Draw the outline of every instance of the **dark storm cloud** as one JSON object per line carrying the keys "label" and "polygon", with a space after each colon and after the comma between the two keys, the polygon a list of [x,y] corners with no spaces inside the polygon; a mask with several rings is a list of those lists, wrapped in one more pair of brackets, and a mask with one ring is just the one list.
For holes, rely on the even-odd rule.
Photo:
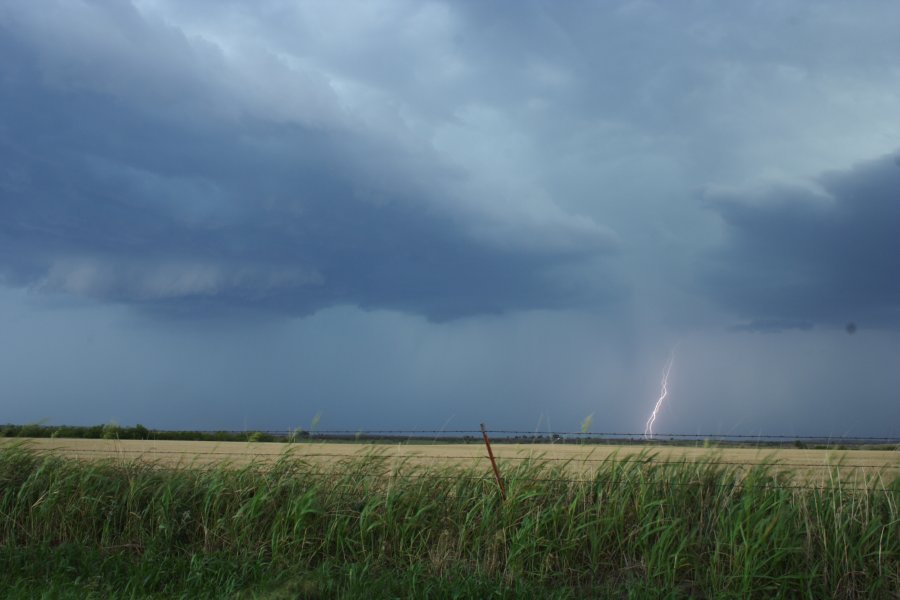
{"label": "dark storm cloud", "polygon": [[843,171],[824,174],[813,183],[769,185],[756,191],[714,190],[707,193],[708,205],[719,214],[727,226],[728,241],[708,259],[705,279],[709,292],[730,308],[757,324],[779,324],[780,329],[816,323],[843,326],[851,321],[861,327],[900,325],[900,170],[895,156],[887,156]]}
{"label": "dark storm cloud", "polygon": [[[466,175],[434,158],[427,146],[375,133],[342,112],[329,87],[313,74],[290,73],[270,56],[255,56],[244,70],[234,66],[216,46],[186,37],[175,27],[146,19],[127,4],[50,4],[38,10],[21,3],[0,13],[0,271],[7,283],[175,313],[215,312],[246,308],[302,315],[339,302],[417,312],[439,319],[528,308],[556,308],[603,300],[615,287],[585,296],[557,283],[559,271],[604,256],[612,249],[611,233],[587,220],[556,215],[554,220],[487,217],[446,190],[465,181]],[[253,78],[262,71],[274,89],[260,93]]]}
{"label": "dark storm cloud", "polygon": [[[640,432],[658,396],[661,370],[677,345],[670,402],[660,415],[660,429],[678,433],[896,434],[898,377],[897,165],[888,158],[816,178],[818,174],[886,154],[900,140],[899,2],[786,0],[776,3],[643,0],[510,2],[391,0],[291,1],[269,0],[0,0],[0,392],[7,421],[142,422],[156,427],[302,427],[322,410],[324,427],[494,427],[574,430],[593,413],[597,429]],[[698,208],[696,189],[707,189],[708,211]],[[753,188],[741,186],[759,180],[789,182]]]}

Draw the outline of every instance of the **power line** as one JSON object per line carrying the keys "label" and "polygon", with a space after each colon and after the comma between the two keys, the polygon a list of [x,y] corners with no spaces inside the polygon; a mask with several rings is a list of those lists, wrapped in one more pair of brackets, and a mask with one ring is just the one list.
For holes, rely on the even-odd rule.
{"label": "power line", "polygon": [[[828,434],[818,435],[757,434],[689,433],[656,433],[648,440],[642,432],[606,432],[554,431],[540,432],[525,430],[503,429],[487,429],[488,433],[507,436],[512,435],[519,437],[541,439],[554,436],[584,438],[617,438],[645,441],[666,441],[666,438],[701,440],[737,440],[741,439],[760,440],[803,440],[826,441],[876,441],[884,443],[900,443],[900,437],[884,436],[853,436]],[[251,435],[255,433],[289,437],[293,435],[300,435],[306,439],[324,436],[371,436],[375,435],[408,436],[462,436],[469,435],[473,437],[480,435],[480,430],[412,429],[339,429],[310,431],[285,429],[247,430],[199,430],[183,431],[154,429],[149,431],[150,434],[175,435],[186,433],[194,433],[206,435],[224,434],[235,435]]]}
{"label": "power line", "polygon": [[[487,429],[488,433],[503,436],[515,436],[519,438],[544,439],[551,437],[586,439],[619,439],[635,441],[648,441],[664,442],[668,439],[703,440],[786,440],[797,441],[804,440],[841,442],[866,441],[888,443],[900,443],[900,436],[868,436],[823,434],[817,435],[703,433],[657,433],[647,440],[643,432],[618,432],[546,431],[503,429]],[[257,433],[281,437],[301,436],[305,439],[333,436],[388,436],[419,437],[465,436],[480,437],[480,430],[472,429],[405,429],[399,428],[306,430],[298,429],[264,429],[242,430],[225,429],[179,430],[151,429],[147,430],[148,435],[172,436],[176,438],[189,434],[210,435],[222,434],[239,436],[243,435],[250,436]],[[42,430],[65,429],[70,426],[46,426],[40,426]],[[89,429],[83,426],[71,426],[74,429]],[[25,426],[13,426],[20,428]]]}

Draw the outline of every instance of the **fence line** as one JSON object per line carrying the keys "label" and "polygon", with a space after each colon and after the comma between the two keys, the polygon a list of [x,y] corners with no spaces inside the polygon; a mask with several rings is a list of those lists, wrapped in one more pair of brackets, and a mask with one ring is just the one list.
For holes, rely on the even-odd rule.
{"label": "fence line", "polygon": [[[885,486],[877,487],[873,486],[867,487],[844,485],[840,481],[817,485],[807,484],[748,484],[740,480],[729,483],[720,483],[701,481],[682,481],[635,479],[606,479],[602,477],[588,478],[554,477],[530,477],[516,476],[511,478],[505,476],[504,481],[508,483],[553,483],[566,485],[619,486],[639,487],[643,486],[700,487],[718,489],[741,489],[745,488],[773,490],[838,491],[895,494],[900,495],[900,490]],[[464,473],[448,474],[427,473],[375,472],[339,470],[330,470],[323,474],[330,478],[325,482],[337,487],[356,489],[367,479],[375,478],[377,483],[383,483],[386,479],[482,482],[492,488],[497,485],[491,474],[479,475],[468,475]],[[332,478],[358,477],[357,481],[340,481]],[[557,495],[557,490],[548,490],[536,495]],[[211,465],[204,465],[210,470],[216,467]],[[535,490],[528,490],[528,494],[534,494]]]}
{"label": "fence line", "polygon": [[[109,449],[60,447],[33,449],[39,453],[51,454],[61,451],[76,455],[80,453],[112,455],[121,454],[148,455],[202,456],[254,458],[278,458],[285,456],[302,459],[309,458],[380,459],[388,460],[405,459],[436,462],[442,460],[450,460],[454,461],[487,459],[487,455],[423,455],[413,454],[397,455],[385,454],[309,453],[291,452],[298,446],[290,446],[281,452],[273,453],[193,451],[148,449],[144,450],[133,450],[118,448]],[[707,464],[737,466],[758,466],[818,468],[842,468],[900,469],[900,464],[866,463],[847,463],[841,462],[833,464],[811,463],[793,463],[774,461],[741,461],[713,460],[702,457],[679,460],[663,460],[651,457],[642,458],[638,455],[608,457],[602,458],[577,457],[513,456],[496,456],[499,461],[519,461],[579,463],[612,463],[637,462],[672,465],[697,464]]]}
{"label": "fence line", "polygon": [[[284,452],[263,454],[247,452],[217,452],[162,450],[130,450],[119,448],[108,449],[59,447],[34,449],[25,443],[24,448],[37,454],[52,456],[57,452],[67,452],[76,457],[80,454],[104,455],[110,457],[125,454],[141,456],[145,455],[208,456],[226,459],[230,457],[251,458],[279,458],[284,456],[298,458],[318,458],[371,459],[387,461],[409,459],[434,463],[441,460],[486,460],[488,456],[474,455],[406,455],[315,453],[305,454],[292,454],[290,445]],[[656,486],[725,488],[740,489],[746,487],[766,489],[861,491],[900,494],[895,482],[890,488],[882,480],[881,487],[865,487],[845,485],[838,479],[819,485],[790,483],[776,484],[748,484],[740,480],[729,483],[698,481],[649,480],[640,478],[624,479],[605,479],[601,473],[591,478],[577,477],[531,477],[516,475],[508,480],[520,483],[542,483],[607,485]],[[695,460],[659,460],[638,454],[622,457],[607,457],[602,459],[549,457],[497,457],[503,460],[533,460],[539,464],[549,460],[570,462],[617,463],[627,465],[678,465],[695,464],[724,465],[746,467],[767,466],[787,468],[846,469],[875,469],[882,471],[900,469],[900,464],[872,464],[842,463],[836,464],[788,463],[753,461],[726,461],[704,460],[702,456]],[[492,482],[489,475],[477,475],[460,472],[445,474],[426,472],[368,472],[360,470],[329,470],[326,474],[330,477],[386,478],[418,480],[456,480]],[[335,485],[354,486],[351,482],[339,482]],[[216,464],[210,463],[199,467],[216,468]],[[360,479],[356,484],[364,483]]]}

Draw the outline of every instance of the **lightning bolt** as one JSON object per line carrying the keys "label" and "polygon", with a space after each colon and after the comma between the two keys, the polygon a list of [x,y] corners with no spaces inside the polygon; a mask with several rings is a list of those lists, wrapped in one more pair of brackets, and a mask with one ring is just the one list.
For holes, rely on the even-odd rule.
{"label": "lightning bolt", "polygon": [[649,418],[645,426],[644,435],[645,439],[653,439],[653,425],[657,417],[659,411],[664,401],[668,395],[668,380],[674,361],[674,349],[666,364],[661,383],[661,393]]}

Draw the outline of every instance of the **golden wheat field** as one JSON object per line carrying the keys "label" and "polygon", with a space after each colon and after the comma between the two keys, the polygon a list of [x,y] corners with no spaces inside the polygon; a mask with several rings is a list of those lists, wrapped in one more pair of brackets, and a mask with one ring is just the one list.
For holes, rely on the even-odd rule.
{"label": "golden wheat field", "polygon": [[[23,444],[36,451],[83,460],[113,459],[146,461],[169,467],[201,467],[226,463],[238,467],[253,463],[273,463],[286,454],[324,466],[371,455],[379,456],[390,465],[421,469],[453,466],[488,471],[490,466],[485,447],[481,443],[427,444],[407,444],[323,442],[280,443],[79,439],[16,438],[0,440],[0,445]],[[531,459],[566,468],[576,477],[585,477],[604,462],[642,454],[656,462],[689,462],[706,460],[743,468],[761,464],[772,464],[778,469],[789,470],[809,481],[827,481],[832,478],[864,480],[880,474],[890,481],[900,473],[900,452],[888,450],[827,450],[770,448],[711,448],[645,445],[627,445],[527,444],[495,443],[492,448],[501,468]]]}

